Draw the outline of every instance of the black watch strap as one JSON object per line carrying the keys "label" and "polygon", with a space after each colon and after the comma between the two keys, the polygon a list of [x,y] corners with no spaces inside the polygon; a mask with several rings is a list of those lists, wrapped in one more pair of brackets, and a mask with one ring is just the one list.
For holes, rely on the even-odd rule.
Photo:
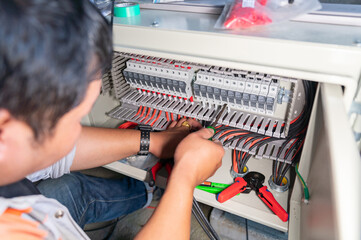
{"label": "black watch strap", "polygon": [[141,131],[140,142],[140,149],[138,153],[138,155],[148,155],[149,151],[150,141],[150,133],[152,129],[152,127],[148,125],[138,125],[138,129]]}

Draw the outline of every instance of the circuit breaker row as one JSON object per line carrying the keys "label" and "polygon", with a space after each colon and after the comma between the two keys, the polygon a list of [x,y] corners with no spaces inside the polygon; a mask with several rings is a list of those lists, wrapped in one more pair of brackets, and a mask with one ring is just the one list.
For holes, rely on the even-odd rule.
{"label": "circuit breaker row", "polygon": [[[137,106],[133,104],[123,103],[122,106],[118,106],[107,113],[107,115],[113,118],[123,120],[134,122],[141,124],[146,124],[151,125],[153,129],[158,130],[165,130],[171,122],[172,120],[176,120],[187,116],[173,112],[169,112],[144,106]],[[292,155],[288,155],[286,159],[280,156],[285,156],[286,152],[293,143],[294,140],[290,141],[283,149],[279,154],[282,144],[287,140],[283,139],[276,140],[264,145],[258,149],[250,149],[250,144],[246,144],[246,139],[241,141],[235,140],[231,142],[227,143],[217,134],[214,137],[214,139],[220,140],[224,145],[226,147],[246,152],[249,152],[257,158],[263,158],[285,162],[290,163],[291,161]]]}
{"label": "circuit breaker row", "polygon": [[232,108],[243,109],[247,111],[256,112],[262,114],[273,115],[280,86],[280,81],[278,78],[274,78],[244,73],[232,75],[228,75],[201,70],[196,73],[196,80],[193,86],[196,100],[210,102],[219,105],[227,104]]}
{"label": "circuit breaker row", "polygon": [[295,96],[299,94],[296,86],[300,85],[301,80],[287,78],[260,73],[174,60],[134,54],[116,52],[114,55],[112,71],[103,77],[103,91],[113,90],[116,98],[129,105],[149,107],[158,110],[206,121],[214,121],[221,107],[227,104],[227,110],[220,119],[218,123],[278,138],[283,138],[287,137],[289,126],[294,114],[300,111],[300,105],[295,111]]}
{"label": "circuit breaker row", "polygon": [[[151,58],[144,56],[138,57],[134,56],[127,61],[127,66],[123,72],[125,79],[132,87],[158,93],[185,98],[187,99],[192,98],[197,101],[219,105],[227,104],[231,108],[241,109],[245,111],[265,115],[274,116],[278,118],[285,118],[287,114],[287,105],[292,100],[294,85],[297,84],[297,80],[284,78],[253,72],[247,72],[239,70],[218,68],[211,66],[198,66],[182,64],[178,64],[173,60],[157,58]],[[277,106],[281,106],[279,111],[275,110]]]}
{"label": "circuit breaker row", "polygon": [[191,67],[187,67],[186,69],[182,68],[178,65],[172,65],[168,64],[164,66],[159,63],[152,61],[147,62],[143,60],[136,59],[127,61],[127,68],[122,72],[126,80],[132,87],[144,89],[160,93],[179,96],[180,97],[188,98],[192,97],[191,84],[194,74],[194,73]]}

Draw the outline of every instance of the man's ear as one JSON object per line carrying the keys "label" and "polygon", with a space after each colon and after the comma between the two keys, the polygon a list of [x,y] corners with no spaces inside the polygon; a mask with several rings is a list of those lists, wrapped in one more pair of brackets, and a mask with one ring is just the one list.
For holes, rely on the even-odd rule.
{"label": "man's ear", "polygon": [[3,159],[4,161],[4,152],[6,148],[6,143],[4,139],[4,131],[8,123],[11,121],[12,117],[9,111],[5,109],[0,109],[0,163]]}

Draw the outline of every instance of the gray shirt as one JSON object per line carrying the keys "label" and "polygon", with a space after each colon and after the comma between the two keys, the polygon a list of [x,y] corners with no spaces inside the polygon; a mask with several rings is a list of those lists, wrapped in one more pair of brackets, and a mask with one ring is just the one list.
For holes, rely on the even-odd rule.
{"label": "gray shirt", "polygon": [[49,178],[58,178],[65,174],[70,173],[70,168],[73,162],[76,150],[75,146],[66,156],[47,168],[40,170],[27,176],[28,179],[33,182],[46,179]]}

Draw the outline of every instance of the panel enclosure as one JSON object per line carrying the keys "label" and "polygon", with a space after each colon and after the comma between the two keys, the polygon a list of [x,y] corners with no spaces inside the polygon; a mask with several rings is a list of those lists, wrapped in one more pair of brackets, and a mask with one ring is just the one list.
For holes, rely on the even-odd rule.
{"label": "panel enclosure", "polygon": [[[355,161],[357,156],[352,136],[348,128],[346,115],[356,91],[361,69],[361,50],[351,45],[353,38],[357,36],[355,28],[340,26],[332,26],[319,24],[297,23],[289,23],[274,27],[277,34],[270,36],[254,36],[248,33],[238,33],[206,31],[211,28],[213,16],[202,16],[183,13],[177,13],[176,18],[193,21],[198,16],[206,22],[198,27],[191,25],[180,30],[165,24],[162,28],[162,22],[175,17],[161,11],[149,10],[143,10],[141,14],[142,18],[135,21],[117,19],[114,29],[114,50],[120,52],[151,56],[167,59],[174,59],[211,66],[224,66],[229,68],[246,70],[250,72],[259,72],[299,79],[320,82],[320,91],[317,96],[300,164],[300,170],[306,181],[310,179],[310,188],[318,182],[317,178],[311,178],[310,165],[318,163],[314,159],[317,155],[315,151],[323,151],[329,145],[331,150],[329,154],[331,160],[323,163],[330,165],[330,188],[326,189],[332,198],[333,215],[337,221],[335,225],[337,230],[335,234],[341,239],[354,239],[360,234],[357,227],[348,233],[345,231],[346,221],[343,213],[351,213],[351,205],[356,212],[360,212],[359,206],[355,203],[360,202],[360,190],[350,190],[339,185],[342,181],[337,171],[342,164],[343,170],[353,172],[353,181],[360,187],[359,163]],[[283,223],[263,205],[257,203],[251,193],[242,199],[238,197],[225,204],[219,204],[212,195],[196,190],[195,195],[200,201],[261,223],[279,230],[289,232],[289,239],[300,239],[313,237],[302,235],[306,231],[301,227],[311,219],[305,219],[306,208],[312,206],[312,200],[310,206],[304,206],[302,202],[302,190],[299,182],[295,181],[294,189],[282,194],[274,193],[283,207],[288,209],[291,215],[288,223]],[[139,170],[116,162],[106,166],[112,169],[142,180],[145,180],[145,173]],[[232,179],[229,173],[230,163],[229,151],[227,153],[222,168],[210,179],[231,183]],[[263,159],[251,159],[249,163],[251,167],[269,176],[270,166],[271,161]],[[152,21],[161,15],[160,28],[150,28],[148,22]],[[342,144],[345,148],[348,155],[346,163],[345,156],[340,154],[339,136],[342,136]],[[302,39],[296,39],[298,35],[292,35],[294,31],[299,31],[309,36],[308,40]],[[360,214],[353,214],[354,218],[352,222],[356,224],[360,222]],[[315,143],[322,142],[322,138],[327,139],[319,149],[315,149]],[[114,106],[104,105],[103,113],[110,111]],[[109,93],[111,98],[122,98],[114,91]],[[294,39],[285,38],[286,34],[290,32]],[[329,32],[330,37],[325,37],[324,32]],[[332,112],[332,106],[337,106],[336,111]],[[342,129],[336,126],[342,121]],[[109,118],[104,117],[104,126]],[[310,34],[317,30],[320,34]],[[107,91],[106,83],[102,89]],[[342,116],[334,115],[342,112]],[[342,45],[338,42],[342,38]],[[344,88],[343,94],[340,85]],[[324,123],[324,129],[320,129]]]}

